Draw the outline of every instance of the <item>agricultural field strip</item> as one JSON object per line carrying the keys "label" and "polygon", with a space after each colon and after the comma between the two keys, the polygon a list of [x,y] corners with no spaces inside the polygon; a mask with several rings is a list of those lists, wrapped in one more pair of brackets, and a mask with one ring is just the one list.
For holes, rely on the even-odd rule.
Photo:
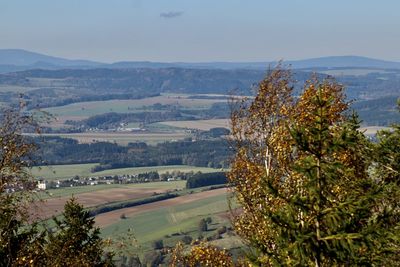
{"label": "agricultural field strip", "polygon": [[190,99],[184,96],[158,96],[141,99],[123,100],[108,100],[102,101],[80,102],[58,107],[47,108],[43,110],[62,119],[64,116],[85,117],[96,115],[109,112],[115,112],[124,113],[137,112],[135,110],[143,107],[159,103],[165,105],[169,104],[173,105],[174,104],[189,108],[209,108],[214,103],[227,101],[223,99]]}
{"label": "agricultural field strip", "polygon": [[163,208],[170,208],[178,205],[195,202],[199,200],[216,196],[223,194],[226,194],[227,190],[226,188],[223,188],[186,195],[179,197],[142,205],[133,207],[120,209],[105,213],[100,214],[95,217],[96,224],[100,227],[103,228],[111,225],[120,219],[121,215],[123,214],[129,217],[141,213],[151,211]]}
{"label": "agricultural field strip", "polygon": [[180,121],[167,121],[159,122],[159,124],[162,124],[175,127],[182,128],[196,129],[203,130],[209,130],[212,128],[222,127],[230,129],[230,120],[228,119],[212,119],[210,120],[200,120]]}
{"label": "agricultural field strip", "polygon": [[148,189],[153,188],[156,190],[162,189],[163,190],[168,190],[183,189],[186,185],[186,181],[180,180],[179,181],[161,182],[138,183],[136,184],[104,184],[92,186],[78,186],[47,190],[46,192],[39,192],[38,195],[39,199],[46,199],[64,197],[69,197],[78,195],[84,193],[93,192],[112,189],[117,188],[148,188]]}
{"label": "agricultural field strip", "polygon": [[[70,138],[76,140],[80,143],[106,142],[115,142],[122,145],[126,145],[130,142],[136,142],[161,143],[167,141],[180,140],[191,136],[191,134],[182,132],[167,133],[140,133],[122,132],[118,133],[112,132],[88,132],[84,133],[58,134],[42,134],[39,136],[58,136],[64,138]],[[33,134],[28,134],[31,136],[37,136],[39,135]]]}
{"label": "agricultural field strip", "polygon": [[[114,184],[100,184],[102,185],[90,186],[81,186],[67,187],[55,189],[51,189],[44,191],[40,191],[36,193],[39,199],[47,201],[49,199],[54,199],[67,197],[68,198],[84,193],[96,192],[98,191],[107,190],[126,187],[128,185]],[[133,184],[131,185],[135,185],[137,184]]]}
{"label": "agricultural field strip", "polygon": [[81,164],[59,165],[50,165],[46,166],[34,167],[29,170],[30,174],[36,179],[57,180],[70,179],[77,175],[81,177],[89,177],[95,175],[91,171],[92,168],[99,164],[97,163],[89,163],[87,164]]}
{"label": "agricultural field strip", "polygon": [[[217,169],[205,167],[197,167],[186,165],[176,165],[158,166],[140,167],[122,168],[106,170],[92,173],[90,169],[99,164],[96,163],[82,164],[58,165],[53,165],[38,167],[33,167],[31,170],[31,174],[36,178],[41,178],[49,180],[55,180],[70,179],[77,175],[81,177],[90,177],[116,175],[130,175],[149,172],[156,171],[160,174],[163,174],[167,172],[181,171],[182,172],[191,172],[189,171],[207,173],[221,171]],[[61,188],[56,190],[62,190]]]}
{"label": "agricultural field strip", "polygon": [[[145,186],[139,187],[127,187],[105,189],[92,192],[87,192],[78,194],[73,196],[85,207],[93,207],[104,204],[128,200],[136,199],[140,199],[152,196],[155,193],[159,194],[167,192],[170,189],[164,188],[156,188],[152,187],[146,188]],[[63,197],[59,197],[47,199],[40,203],[40,208],[38,205],[36,213],[40,218],[45,219],[50,217],[56,215],[62,211],[65,203],[69,200],[71,196],[65,196]]]}
{"label": "agricultural field strip", "polygon": [[229,214],[229,208],[227,202],[227,194],[220,195],[204,198],[188,203],[179,204],[169,207],[157,209],[141,213],[137,213],[130,217],[123,217],[126,219],[120,219],[109,226],[101,230],[103,237],[107,238],[118,239],[118,236],[124,236],[129,229],[133,230],[133,234],[141,246],[150,248],[150,242],[159,239],[164,239],[166,245],[173,245],[182,238],[182,235],[189,235],[196,239],[199,236],[198,227],[199,220],[206,217],[212,217],[212,223],[208,231],[203,235],[212,235],[219,225],[230,226],[230,221],[228,216],[220,217],[220,213]]}

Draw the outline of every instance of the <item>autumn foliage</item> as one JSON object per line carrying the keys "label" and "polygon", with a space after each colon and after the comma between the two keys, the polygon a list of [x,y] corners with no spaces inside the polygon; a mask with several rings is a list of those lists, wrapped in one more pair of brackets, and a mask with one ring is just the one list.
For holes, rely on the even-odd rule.
{"label": "autumn foliage", "polygon": [[399,257],[399,199],[389,199],[388,193],[400,190],[393,181],[383,180],[371,174],[371,169],[375,166],[370,155],[373,153],[372,145],[360,131],[357,117],[348,113],[349,103],[345,102],[344,87],[328,77],[322,81],[313,76],[305,85],[302,94],[298,97],[293,96],[293,83],[290,71],[277,67],[260,84],[256,97],[252,99],[243,99],[233,112],[231,117],[233,141],[236,153],[229,176],[236,200],[243,209],[234,216],[234,226],[236,231],[254,251],[247,259],[254,264],[262,266],[319,266],[389,264]]}

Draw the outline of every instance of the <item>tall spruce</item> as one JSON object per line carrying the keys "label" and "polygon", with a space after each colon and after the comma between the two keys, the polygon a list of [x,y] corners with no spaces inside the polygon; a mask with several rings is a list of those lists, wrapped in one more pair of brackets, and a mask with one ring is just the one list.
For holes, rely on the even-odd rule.
{"label": "tall spruce", "polygon": [[49,234],[48,241],[46,248],[47,259],[51,266],[113,266],[113,264],[110,257],[105,257],[103,241],[100,236],[100,232],[99,228],[94,226],[95,222],[93,217],[91,217],[88,211],[84,210],[83,206],[75,201],[77,200],[73,198],[65,204],[62,219],[54,219],[56,226],[55,232]]}

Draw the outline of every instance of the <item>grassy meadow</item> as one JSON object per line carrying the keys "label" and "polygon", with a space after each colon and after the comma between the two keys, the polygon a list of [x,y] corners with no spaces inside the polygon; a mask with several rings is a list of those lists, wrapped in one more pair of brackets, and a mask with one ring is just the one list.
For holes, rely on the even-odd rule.
{"label": "grassy meadow", "polygon": [[160,95],[162,96],[151,97],[142,99],[122,100],[116,100],[96,101],[75,103],[63,106],[49,108],[43,109],[46,111],[58,117],[67,117],[71,116],[75,118],[83,117],[84,118],[91,116],[110,112],[125,113],[129,113],[143,111],[144,106],[149,106],[158,103],[165,105],[167,104],[174,105],[178,105],[189,108],[208,109],[213,103],[220,102],[226,102],[226,100],[216,99],[190,99],[183,95]]}
{"label": "grassy meadow", "polygon": [[151,145],[162,143],[169,141],[181,140],[188,137],[193,136],[189,133],[179,131],[181,132],[164,132],[160,133],[142,132],[138,133],[126,132],[86,132],[82,133],[60,134],[43,134],[40,136],[58,136],[64,138],[68,138],[76,140],[80,143],[108,142],[115,143],[122,145],[126,145],[132,142],[144,142]]}
{"label": "grassy meadow", "polygon": [[202,218],[211,217],[213,222],[209,225],[209,231],[202,233],[203,236],[213,235],[218,227],[225,225],[229,226],[229,221],[226,217],[218,215],[228,211],[227,194],[220,195],[198,200],[190,203],[183,203],[174,205],[167,208],[161,208],[153,211],[141,213],[125,219],[121,219],[113,224],[101,230],[103,238],[109,237],[113,239],[123,236],[128,232],[128,229],[132,229],[135,237],[141,247],[145,250],[151,249],[151,241],[158,239],[163,239],[165,245],[173,245],[183,237],[183,235],[188,235],[195,239],[199,237],[198,224]]}
{"label": "grassy meadow", "polygon": [[160,174],[176,171],[187,172],[193,171],[194,172],[200,172],[204,173],[215,172],[220,171],[220,169],[209,168],[205,167],[197,167],[185,165],[154,166],[150,167],[139,167],[123,168],[106,170],[92,173],[91,169],[98,164],[92,163],[90,164],[81,164],[59,165],[53,165],[38,167],[33,167],[30,171],[32,175],[36,178],[40,178],[48,180],[60,180],[73,178],[76,175],[83,177],[99,176],[136,174],[149,172],[156,171]]}
{"label": "grassy meadow", "polygon": [[51,198],[66,197],[75,196],[84,193],[100,191],[119,188],[122,189],[152,189],[156,190],[160,189],[163,190],[167,190],[184,189],[186,185],[186,181],[171,181],[169,182],[152,182],[148,183],[128,184],[114,184],[106,185],[106,184],[91,186],[84,186],[68,187],[57,189],[52,189],[46,190],[46,193],[41,193],[41,198]]}
{"label": "grassy meadow", "polygon": [[96,163],[91,163],[87,164],[80,164],[58,165],[51,165],[38,167],[34,167],[29,171],[35,178],[39,178],[49,180],[63,180],[72,178],[76,175],[83,177],[87,177],[92,176],[91,170],[94,166],[99,165]]}

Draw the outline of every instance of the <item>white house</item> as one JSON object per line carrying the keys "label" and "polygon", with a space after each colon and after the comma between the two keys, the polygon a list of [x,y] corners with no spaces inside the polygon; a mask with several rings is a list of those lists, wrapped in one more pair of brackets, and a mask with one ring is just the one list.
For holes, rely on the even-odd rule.
{"label": "white house", "polygon": [[47,188],[47,181],[43,180],[39,180],[37,184],[37,188],[41,190],[46,190]]}

